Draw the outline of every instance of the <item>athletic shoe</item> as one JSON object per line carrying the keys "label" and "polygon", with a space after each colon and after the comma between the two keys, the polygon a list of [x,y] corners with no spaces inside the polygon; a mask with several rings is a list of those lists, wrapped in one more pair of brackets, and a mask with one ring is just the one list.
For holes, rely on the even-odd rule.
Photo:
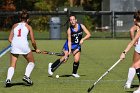
{"label": "athletic shoe", "polygon": [[132,93],[140,93],[140,89],[137,89],[137,90]]}
{"label": "athletic shoe", "polygon": [[72,74],[73,77],[77,78],[81,77],[77,74]]}
{"label": "athletic shoe", "polygon": [[33,83],[30,78],[25,75],[24,76],[22,80],[26,82],[27,84],[32,85],[33,85]]}
{"label": "athletic shoe", "polygon": [[5,85],[7,87],[11,87],[11,80],[9,79],[7,79]]}
{"label": "athletic shoe", "polygon": [[131,88],[131,84],[130,83],[126,83],[124,86],[125,89],[130,89]]}
{"label": "athletic shoe", "polygon": [[52,63],[49,63],[48,68],[48,74],[52,76],[53,74],[52,70],[51,72],[52,67],[51,69]]}

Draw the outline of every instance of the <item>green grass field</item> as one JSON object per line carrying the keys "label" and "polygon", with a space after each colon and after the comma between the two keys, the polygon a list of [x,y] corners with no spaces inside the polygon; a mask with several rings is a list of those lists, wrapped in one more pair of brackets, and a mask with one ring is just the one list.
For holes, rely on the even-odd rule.
{"label": "green grass field", "polygon": [[[33,80],[34,84],[33,86],[28,86],[22,85],[22,77],[23,77],[26,65],[26,61],[21,55],[19,58],[15,72],[14,76],[12,80],[13,86],[9,88],[5,88],[4,85],[7,73],[7,70],[9,66],[9,53],[8,53],[1,58],[0,59],[0,89],[1,93],[87,93],[87,89],[105,72],[119,59],[120,54],[124,49],[130,40],[87,40],[82,46],[82,51],[81,55],[80,66],[78,72],[81,76],[80,78],[75,78],[71,76],[70,77],[72,70],[73,56],[70,56],[70,57],[66,64],[64,64],[55,72],[53,77],[48,77],[47,68],[48,70],[48,64],[49,62],[53,62],[58,58],[57,56],[38,54],[34,53],[34,56],[36,61],[36,65],[31,75],[31,79]],[[127,55],[125,60],[124,60],[119,64],[96,85],[91,93],[132,93],[137,87],[128,90],[124,90],[123,86],[126,80],[127,76],[128,69],[130,66],[132,62],[133,49],[131,49],[131,50]],[[40,50],[47,50],[51,51],[60,52],[64,42],[66,42],[63,40],[37,40],[37,44]],[[8,41],[0,40],[1,44],[0,49],[1,50],[7,46],[9,44]],[[137,77],[135,77],[133,84],[134,85],[138,85],[139,83]],[[55,75],[60,75],[60,79],[55,79]]]}
{"label": "green grass field", "polygon": [[[103,32],[99,31],[91,31],[91,39],[97,38],[101,39],[102,38],[103,39],[108,38],[112,39],[113,38],[112,33],[113,32],[107,31],[101,31]],[[42,40],[51,39],[50,34],[50,32],[48,31],[38,32],[40,31],[34,31],[34,33],[35,39],[40,40]],[[125,31],[127,32],[115,32],[114,35],[115,33],[114,38],[129,38],[130,34],[129,36],[129,31]],[[10,32],[9,33],[10,30],[6,31],[0,31],[0,40],[7,40]],[[59,39],[66,39],[67,38],[66,31],[62,30],[61,33],[61,37],[60,35],[61,38]]]}

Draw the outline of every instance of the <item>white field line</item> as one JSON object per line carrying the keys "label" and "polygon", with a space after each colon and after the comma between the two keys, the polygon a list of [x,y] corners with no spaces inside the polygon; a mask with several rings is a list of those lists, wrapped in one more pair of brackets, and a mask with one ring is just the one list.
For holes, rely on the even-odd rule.
{"label": "white field line", "polygon": [[[64,81],[64,82],[75,82],[76,81],[76,82],[90,82],[90,83],[93,82],[94,83],[96,80],[77,80],[77,79],[76,80],[69,79],[69,80],[62,80],[61,78],[60,81],[62,81],[63,82]],[[122,80],[101,80],[101,82],[125,82],[126,81],[126,79],[123,80],[123,79]],[[38,80],[34,82],[41,83],[42,82],[42,80]],[[13,84],[14,82],[19,82],[19,80],[18,81],[17,80],[13,80]],[[45,80],[45,83],[47,81],[51,82],[51,80]],[[138,82],[138,80],[134,80],[134,82]],[[0,81],[0,82],[5,82],[5,81]],[[52,81],[53,83],[54,81]],[[55,79],[55,78],[54,78]],[[53,80],[53,79],[52,80]],[[21,81],[22,81],[22,80]]]}

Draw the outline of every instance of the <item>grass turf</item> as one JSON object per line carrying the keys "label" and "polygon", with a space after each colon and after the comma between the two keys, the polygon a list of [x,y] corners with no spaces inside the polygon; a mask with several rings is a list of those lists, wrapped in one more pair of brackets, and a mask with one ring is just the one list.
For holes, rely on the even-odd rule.
{"label": "grass turf", "polygon": [[[55,56],[39,54],[34,53],[34,56],[36,61],[36,65],[31,75],[31,79],[33,80],[34,84],[33,86],[26,86],[21,83],[23,83],[22,79],[27,63],[26,65],[26,61],[21,55],[19,58],[13,79],[12,78],[12,82],[15,85],[9,88],[5,88],[4,85],[7,73],[7,70],[9,66],[9,53],[8,53],[1,58],[0,59],[0,87],[1,93],[87,93],[87,89],[105,72],[119,59],[120,54],[124,49],[130,40],[86,40],[82,46],[82,51],[81,55],[80,66],[78,72],[81,77],[79,78],[73,78],[71,75],[72,70],[73,56],[70,56],[69,60],[64,64],[55,72],[53,77],[48,77],[47,68],[48,68],[48,64],[49,62],[53,62],[60,57],[56,56]],[[130,93],[136,89],[139,83],[138,82],[137,77],[135,77],[133,84],[135,87],[129,90],[125,90],[124,91],[123,86],[127,77],[128,68],[129,68],[132,62],[132,58],[133,50],[132,48],[131,50],[127,55],[125,60],[124,60],[119,64],[98,83],[97,84],[91,92],[92,93],[123,93]],[[47,50],[51,51],[60,52],[65,41],[63,40],[37,40],[37,44],[40,50]],[[1,45],[0,50],[1,50],[9,44],[8,41],[2,40],[1,41]],[[56,80],[55,75],[59,74],[60,78]]]}

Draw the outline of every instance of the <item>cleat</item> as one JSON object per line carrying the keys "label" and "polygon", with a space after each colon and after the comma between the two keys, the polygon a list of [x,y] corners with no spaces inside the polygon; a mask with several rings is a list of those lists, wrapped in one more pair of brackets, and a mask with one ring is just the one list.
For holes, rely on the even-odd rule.
{"label": "cleat", "polygon": [[132,93],[140,93],[140,89],[137,89],[137,90]]}
{"label": "cleat", "polygon": [[11,80],[9,79],[7,79],[5,85],[7,87],[11,87],[12,85],[11,84]]}
{"label": "cleat", "polygon": [[131,84],[130,83],[126,83],[124,86],[124,89],[130,89],[131,88]]}
{"label": "cleat", "polygon": [[53,74],[54,73],[50,70],[52,70],[51,65],[52,67],[52,63],[49,63],[48,68],[48,73],[51,77]]}
{"label": "cleat", "polygon": [[73,77],[77,78],[81,77],[77,74],[72,74]]}
{"label": "cleat", "polygon": [[25,75],[24,76],[22,80],[26,82],[27,84],[32,85],[33,85],[33,83],[30,78]]}

